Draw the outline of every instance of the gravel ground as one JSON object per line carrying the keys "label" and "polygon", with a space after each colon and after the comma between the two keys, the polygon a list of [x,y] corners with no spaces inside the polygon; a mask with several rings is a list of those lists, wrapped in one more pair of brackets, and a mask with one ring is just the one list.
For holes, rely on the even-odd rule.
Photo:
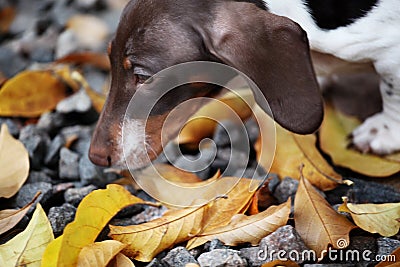
{"label": "gravel ground", "polygon": [[[35,124],[28,120],[13,118],[0,118],[0,124],[7,123],[11,133],[25,145],[29,152],[31,168],[28,180],[16,196],[8,200],[0,199],[0,209],[21,207],[28,203],[38,191],[43,192],[38,200],[42,205],[47,213],[55,235],[59,236],[67,224],[73,220],[77,207],[84,196],[94,190],[101,188],[118,178],[116,174],[104,173],[104,169],[94,166],[87,157],[92,132],[98,116],[91,105],[88,97],[83,91],[61,102],[53,112],[43,114]],[[121,1],[81,0],[60,0],[10,1],[0,0],[0,9],[9,6],[16,8],[17,15],[9,31],[0,33],[0,70],[3,76],[10,78],[22,70],[33,68],[38,64],[49,63],[62,56],[75,51],[105,51],[107,42],[114,31],[121,11]],[[189,251],[179,246],[162,253],[149,264],[140,266],[184,266],[189,263],[197,263],[203,266],[259,266],[265,261],[258,255],[266,248],[302,251],[307,248],[292,225],[294,221],[290,220],[288,225],[280,228],[274,233],[264,238],[258,246],[227,247],[216,239],[198,248]],[[355,174],[344,170],[337,170],[356,183],[351,188],[342,185],[330,192],[325,192],[327,200],[335,207],[342,202],[340,197],[347,196],[353,203],[377,203],[400,202],[400,192],[391,186],[363,179]],[[358,230],[352,232],[350,249],[364,250],[369,249],[374,254],[387,254],[400,245],[400,236],[384,238]],[[93,15],[100,19],[104,28],[105,36],[92,44],[80,40],[78,34],[65,27],[69,18],[78,14]],[[121,225],[137,224],[145,222],[161,215],[165,209],[152,207],[135,207],[123,211],[111,221],[112,224]],[[227,165],[227,154],[230,154],[229,144],[226,140],[226,133],[221,129],[217,129],[214,138],[218,148],[217,158],[209,168],[198,174],[202,177],[208,177],[219,169],[224,169]],[[282,203],[295,194],[299,182],[288,176],[281,181],[276,176],[271,175],[270,189],[277,203]],[[109,74],[93,68],[83,69],[84,76],[93,88],[101,92]],[[26,227],[33,210],[31,210],[13,230],[0,236],[0,243],[4,243]],[[257,136],[257,127],[252,120],[245,124],[250,131],[250,140],[253,144]],[[253,173],[256,164],[253,150],[252,157],[247,168],[247,173]],[[150,199],[144,192],[135,190],[132,186],[126,186],[132,193],[146,199]],[[185,167],[185,161],[178,157],[173,159],[176,164]],[[308,264],[303,266],[338,266],[324,261],[324,265]],[[356,266],[351,263],[341,262],[340,266]],[[76,139],[71,145],[66,146],[71,139]],[[357,266],[371,266],[367,262]],[[171,145],[170,150],[177,149]]]}

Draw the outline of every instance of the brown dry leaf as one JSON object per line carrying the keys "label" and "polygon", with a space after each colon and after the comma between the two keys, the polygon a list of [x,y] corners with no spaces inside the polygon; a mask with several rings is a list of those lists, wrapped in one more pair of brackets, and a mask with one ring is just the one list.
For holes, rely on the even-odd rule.
{"label": "brown dry leaf", "polygon": [[187,184],[194,183],[198,183],[203,182],[198,176],[190,172],[187,172],[177,168],[168,164],[155,164],[155,167],[162,177],[168,180],[169,181],[176,183],[189,183]]}
{"label": "brown dry leaf", "polygon": [[56,106],[58,102],[68,96],[68,90],[64,83],[57,78],[51,71],[24,71],[6,82],[0,90],[0,116],[8,116],[13,117],[17,116],[31,118],[38,117],[43,113],[53,110]]}
{"label": "brown dry leaf", "polygon": [[63,235],[52,242],[47,248],[43,258],[42,266],[76,266],[79,254],[82,248],[94,242],[98,235],[111,218],[117,214],[122,209],[130,205],[139,204],[147,204],[143,200],[131,195],[128,191],[121,186],[109,184],[105,190],[96,190],[92,192],[82,200],[77,210],[74,221],[66,226]]}
{"label": "brown dry leaf", "polygon": [[135,267],[134,263],[127,257],[124,254],[120,253],[112,260],[112,262],[106,267]]}
{"label": "brown dry leaf", "polygon": [[113,240],[105,240],[105,241],[93,243],[83,247],[79,254],[78,258],[77,267],[103,267],[107,266],[110,261],[120,253],[122,249],[126,246],[120,242]]}
{"label": "brown dry leaf", "polygon": [[109,236],[113,239],[128,245],[123,251],[124,254],[139,261],[146,262],[150,262],[157,254],[174,245],[186,241],[199,232],[202,227],[204,217],[208,209],[208,205],[204,205],[204,206],[179,210],[173,210],[166,213],[160,218],[140,225],[124,226],[110,226],[110,232]]}
{"label": "brown dry leaf", "polygon": [[109,59],[107,55],[103,53],[87,52],[82,52],[78,53],[70,54],[57,60],[56,63],[61,64],[67,63],[72,64],[70,63],[81,65],[91,65],[104,70],[110,70],[110,63]]}
{"label": "brown dry leaf", "polygon": [[[297,135],[289,132],[278,125],[276,125],[276,145],[275,156],[270,170],[272,173],[276,173],[281,177],[291,177],[299,179],[299,167],[304,165],[304,174],[310,181],[313,185],[322,190],[330,190],[336,187],[338,183],[343,183],[342,178],[339,174],[337,174],[321,155],[316,147],[316,135]],[[261,139],[259,139],[255,147],[258,157],[260,163],[264,168],[268,168],[269,160],[264,161],[264,160],[260,155],[261,153],[268,154],[268,150],[264,153],[261,150]],[[265,120],[272,120],[266,115],[264,115]],[[264,147],[268,149],[268,145]]]}
{"label": "brown dry leaf", "polygon": [[363,154],[353,149],[348,148],[349,141],[348,138],[349,134],[360,124],[359,120],[351,116],[347,116],[340,112],[335,110],[332,106],[327,105],[325,111],[325,117],[320,130],[320,141],[321,149],[330,156],[336,165],[348,168],[361,174],[373,177],[386,177],[394,174],[400,171],[400,154],[390,156],[386,158],[370,154]]}
{"label": "brown dry leaf", "polygon": [[16,13],[14,8],[12,7],[5,7],[0,10],[0,33],[6,33],[11,25],[15,17]]}
{"label": "brown dry leaf", "polygon": [[269,262],[262,265],[261,267],[298,267],[300,266],[296,263],[292,261],[288,261],[274,260],[276,261]]}
{"label": "brown dry leaf", "polygon": [[319,255],[330,245],[337,249],[344,249],[349,243],[349,232],[356,227],[342,215],[338,214],[311,184],[308,180],[302,177],[295,197],[294,214],[296,229],[304,241],[307,246],[313,250]]}
{"label": "brown dry leaf", "polygon": [[54,239],[51,226],[42,207],[38,204],[30,222],[25,230],[6,243],[0,246],[0,266],[19,266],[36,267],[41,265],[42,256],[48,244]]}
{"label": "brown dry leaf", "polygon": [[218,239],[228,246],[235,246],[244,243],[250,243],[253,245],[257,245],[261,239],[270,234],[282,226],[286,225],[290,212],[291,201],[290,198],[287,202],[277,206],[272,206],[266,210],[258,214],[250,216],[239,214],[234,216],[228,225],[210,230],[195,237],[196,240],[189,243],[188,245],[190,249],[198,246],[214,239]]}
{"label": "brown dry leaf", "polygon": [[0,235],[13,228],[24,216],[36,200],[40,194],[41,193],[37,193],[31,201],[26,205],[22,208],[18,210],[11,209],[5,210],[1,210],[0,213]]}
{"label": "brown dry leaf", "polygon": [[[252,179],[241,178],[239,181],[231,191],[226,194],[226,196],[216,199],[213,204],[209,209],[207,214],[207,218],[205,222],[202,230],[200,234],[203,233],[209,232],[213,229],[228,225],[234,215],[244,213],[247,209],[252,199],[256,192],[255,190],[251,190]],[[188,249],[191,249],[200,245],[204,244],[207,240],[195,237],[189,241],[187,245]],[[237,178],[225,177],[221,179],[225,180],[223,181],[232,180],[237,181]],[[230,181],[227,183],[231,183]]]}
{"label": "brown dry leaf", "polygon": [[0,140],[0,168],[1,172],[0,175],[0,197],[10,198],[17,193],[26,180],[28,176],[29,172],[29,156],[27,151],[23,144],[18,140],[9,134],[8,128],[6,124],[1,125]]}
{"label": "brown dry leaf", "polygon": [[375,267],[397,267],[399,266],[400,252],[400,247],[399,247],[388,256],[385,258],[388,260],[384,261],[383,261],[376,265]]}
{"label": "brown dry leaf", "polygon": [[396,234],[399,232],[400,224],[400,203],[374,204],[355,204],[347,203],[347,198],[344,198],[344,203],[339,207],[339,211],[350,213],[356,225],[368,232],[373,233],[379,233],[380,235],[388,237]]}
{"label": "brown dry leaf", "polygon": [[217,123],[225,120],[236,121],[237,116],[242,120],[249,118],[252,114],[251,108],[254,104],[254,99],[250,89],[246,90],[244,89],[238,91],[238,95],[230,92],[221,97],[218,101],[213,101],[206,105],[190,118],[188,123],[184,126],[177,139],[179,144],[197,144],[205,138],[213,135]]}

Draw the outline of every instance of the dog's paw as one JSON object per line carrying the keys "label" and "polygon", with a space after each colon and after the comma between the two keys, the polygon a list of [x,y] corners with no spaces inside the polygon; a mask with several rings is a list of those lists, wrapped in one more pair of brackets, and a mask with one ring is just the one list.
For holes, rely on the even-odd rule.
{"label": "dog's paw", "polygon": [[352,135],[352,144],[355,148],[364,153],[373,153],[381,155],[389,154],[394,152],[400,150],[400,121],[397,121],[391,118],[386,114],[382,112],[375,115],[369,118],[360,126],[353,131]]}

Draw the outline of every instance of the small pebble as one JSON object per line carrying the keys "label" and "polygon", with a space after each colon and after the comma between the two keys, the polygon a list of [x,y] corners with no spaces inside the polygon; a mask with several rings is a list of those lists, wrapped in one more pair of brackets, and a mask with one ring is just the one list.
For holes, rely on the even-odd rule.
{"label": "small pebble", "polygon": [[209,252],[204,253],[198,257],[198,261],[200,266],[203,267],[247,267],[247,261],[239,256],[239,252],[235,250],[229,249],[216,249]]}
{"label": "small pebble", "polygon": [[59,175],[61,179],[75,180],[79,180],[79,156],[78,154],[73,152],[67,148],[63,147],[60,152],[59,169]]}
{"label": "small pebble", "polygon": [[86,196],[93,191],[97,189],[94,185],[90,185],[85,187],[79,188],[75,188],[67,189],[64,194],[65,201],[77,207],[84,197]]}
{"label": "small pebble", "polygon": [[278,203],[283,203],[287,201],[289,197],[294,196],[297,191],[298,186],[299,182],[297,180],[287,177],[285,177],[276,187],[273,193],[273,196],[280,202]]}
{"label": "small pebble", "polygon": [[63,233],[65,227],[68,223],[72,222],[75,216],[76,210],[76,209],[73,205],[66,203],[59,207],[51,207],[48,213],[48,218],[53,230],[55,237],[57,237]]}
{"label": "small pebble", "polygon": [[84,113],[89,111],[92,105],[91,101],[85,90],[81,90],[69,97],[61,101],[57,104],[56,111],[62,114],[66,114],[74,112],[80,113]]}
{"label": "small pebble", "polygon": [[38,182],[36,183],[31,183],[23,185],[17,194],[15,202],[17,207],[22,207],[31,202],[36,193],[41,192],[40,196],[39,196],[37,201],[43,206],[48,206],[49,202],[53,195],[53,189],[51,184],[49,183],[42,182]]}
{"label": "small pebble", "polygon": [[52,183],[52,178],[44,171],[31,171],[29,174],[28,178],[26,182],[26,184],[30,183],[34,183],[43,182],[50,184]]}
{"label": "small pebble", "polygon": [[168,267],[185,267],[188,263],[193,263],[197,264],[197,262],[193,256],[192,256],[186,248],[182,247],[176,247],[168,252],[168,254],[161,260],[162,264]]}
{"label": "small pebble", "polygon": [[24,145],[28,152],[30,160],[30,165],[32,169],[36,170],[40,170],[45,156],[47,147],[50,142],[49,136],[44,132],[40,130],[34,125],[28,125],[21,129],[19,139]]}
{"label": "small pebble", "polygon": [[46,155],[44,159],[44,163],[48,166],[56,166],[60,159],[60,152],[61,148],[65,146],[66,142],[66,141],[63,135],[61,133],[54,138],[50,144],[50,146],[48,147]]}
{"label": "small pebble", "polygon": [[400,241],[398,240],[386,237],[381,237],[379,238],[378,238],[376,243],[377,245],[377,255],[383,256],[384,255],[389,255],[396,249],[400,247]]}
{"label": "small pebble", "polygon": [[[282,250],[287,252],[286,258],[288,258],[293,261],[299,264],[310,259],[302,258],[302,253],[302,252],[308,250],[307,246],[306,246],[301,238],[295,229],[291,225],[287,225],[277,229],[275,232],[262,239],[259,246],[260,251],[258,255],[263,260],[266,262],[274,261],[278,257],[277,252]],[[297,258],[291,258],[291,255],[300,255],[301,257]],[[274,253],[271,252],[274,251]]]}

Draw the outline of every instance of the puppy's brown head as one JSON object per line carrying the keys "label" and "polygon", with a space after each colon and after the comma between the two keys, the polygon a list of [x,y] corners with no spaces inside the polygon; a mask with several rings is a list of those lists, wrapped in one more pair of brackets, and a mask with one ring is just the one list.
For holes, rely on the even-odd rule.
{"label": "puppy's brown head", "polygon": [[[93,137],[90,152],[90,159],[96,164],[106,166],[124,166],[124,156],[131,166],[141,167],[149,163],[149,159],[154,159],[162,150],[160,135],[162,126],[170,110],[187,100],[196,97],[217,95],[221,87],[205,84],[183,85],[168,93],[159,101],[146,121],[139,115],[126,122],[125,128],[130,141],[124,155],[121,130],[125,112],[131,99],[147,78],[164,69],[179,63],[194,61],[213,61],[226,64],[243,72],[255,82],[263,93],[255,92],[255,97],[265,111],[270,110],[259,101],[265,97],[269,104],[275,120],[286,129],[303,134],[311,133],[319,127],[323,114],[323,104],[310,60],[309,49],[306,35],[298,25],[287,18],[274,15],[251,3],[227,0],[150,0],[132,0],[124,10],[115,38],[112,40],[109,51],[112,68],[112,80],[110,92]],[[191,110],[186,110],[169,131],[168,139],[176,135],[181,123],[195,112],[201,106],[192,106]],[[154,93],[151,83],[146,85],[147,93],[143,94],[143,99]],[[158,86],[153,86],[156,91]]]}

